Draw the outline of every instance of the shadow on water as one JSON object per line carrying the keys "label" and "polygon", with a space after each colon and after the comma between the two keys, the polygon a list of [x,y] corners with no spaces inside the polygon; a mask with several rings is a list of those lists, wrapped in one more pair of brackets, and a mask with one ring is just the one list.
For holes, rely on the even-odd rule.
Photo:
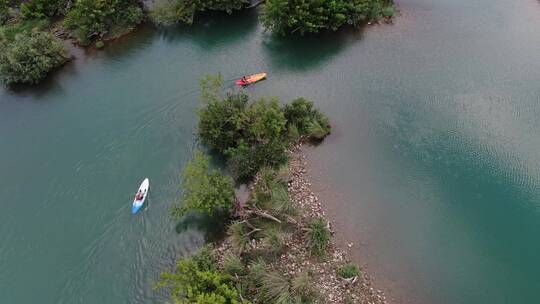
{"label": "shadow on water", "polygon": [[204,233],[205,237],[208,242],[214,242],[223,238],[225,234],[226,229],[226,225],[228,221],[229,215],[224,212],[218,212],[211,216],[200,214],[191,213],[184,217],[177,223],[175,227],[175,231],[179,234],[189,229],[196,229]]}
{"label": "shadow on water", "polygon": [[58,94],[62,94],[63,89],[61,84],[65,78],[72,78],[77,74],[77,70],[72,60],[63,65],[54,69],[43,79],[41,80],[39,84],[15,84],[13,85],[0,87],[0,91],[4,91],[5,96],[16,95],[23,98],[28,97],[33,102],[40,102],[42,97],[52,92]]}
{"label": "shadow on water", "polygon": [[199,15],[193,25],[173,26],[163,28],[159,31],[162,37],[167,41],[172,43],[178,40],[187,39],[203,49],[213,49],[225,46],[233,43],[245,37],[257,28],[258,16],[255,10],[243,10],[245,11],[236,12],[230,15],[220,12],[209,12]]}
{"label": "shadow on water", "polygon": [[263,43],[264,48],[273,66],[282,69],[302,72],[317,68],[332,58],[345,49],[349,45],[361,39],[363,34],[363,27],[345,27],[336,32],[330,31],[326,31],[317,34],[281,36],[271,35]]}
{"label": "shadow on water", "polygon": [[152,42],[157,35],[154,27],[150,24],[142,24],[133,32],[119,38],[113,41],[106,42],[107,46],[102,50],[98,50],[91,48],[84,52],[86,57],[98,57],[102,56],[106,59],[110,59],[114,60],[121,57],[123,59],[129,56],[136,54],[147,47],[151,46]]}

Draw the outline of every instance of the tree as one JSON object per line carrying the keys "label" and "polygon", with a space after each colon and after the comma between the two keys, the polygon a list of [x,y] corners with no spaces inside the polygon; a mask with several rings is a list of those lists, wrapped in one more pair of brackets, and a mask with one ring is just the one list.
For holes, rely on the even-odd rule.
{"label": "tree", "polygon": [[64,9],[66,5],[67,0],[31,0],[21,4],[21,10],[22,16],[26,19],[48,19],[57,15],[60,11]]}
{"label": "tree", "polygon": [[192,24],[197,13],[209,10],[212,11],[224,11],[230,14],[235,10],[239,10],[250,2],[246,0],[164,0],[157,3],[154,7],[150,14],[151,18],[155,23],[164,25],[178,23]]}
{"label": "tree", "polygon": [[61,43],[51,34],[39,31],[22,32],[15,35],[11,40],[4,31],[0,31],[0,76],[3,82],[7,84],[20,83],[27,83],[32,84],[36,83],[47,75],[50,70],[63,64],[68,60],[65,49]]}
{"label": "tree", "polygon": [[251,177],[263,167],[277,167],[287,161],[287,157],[286,150],[288,146],[288,142],[286,138],[286,121],[277,99],[273,99],[269,101],[262,99],[249,105],[246,109],[244,118],[242,124],[242,136],[237,145],[226,150],[226,155],[230,158],[229,163],[233,171],[238,178],[247,178]]}
{"label": "tree", "polygon": [[[199,119],[198,128],[199,136],[204,144],[213,149],[221,153],[225,153],[229,149],[236,146],[243,135],[245,111],[250,98],[243,92],[229,93],[226,98],[222,100],[209,101],[206,107],[202,108],[198,111]],[[208,92],[203,89],[202,92]]]}
{"label": "tree", "polygon": [[81,44],[86,45],[90,43],[96,37],[102,37],[115,30],[124,31],[140,23],[143,18],[143,13],[141,8],[136,0],[77,0],[74,4],[73,8],[67,13],[64,23],[66,27],[73,30],[73,34]]}
{"label": "tree", "polygon": [[367,19],[372,20],[380,17],[380,11],[392,4],[387,0],[335,0],[331,1],[321,0],[267,0],[264,6],[263,11],[262,20],[265,27],[273,32],[284,35],[290,33],[299,32],[300,34],[309,33],[315,33],[327,29],[336,30],[340,27],[346,24],[357,25],[358,23]]}
{"label": "tree", "polygon": [[246,302],[242,301],[239,293],[236,289],[230,276],[220,271],[216,267],[217,263],[212,253],[208,247],[205,247],[189,258],[177,261],[175,272],[163,272],[157,286],[159,288],[169,288],[171,291],[171,301],[174,303],[197,304],[249,304]]}
{"label": "tree", "polygon": [[301,135],[307,136],[317,140],[321,140],[331,132],[331,127],[327,118],[327,117],[314,107],[313,103],[301,97],[292,101],[292,103],[284,105],[284,112],[287,122],[287,127],[290,129],[295,129]]}
{"label": "tree", "polygon": [[230,211],[235,202],[235,196],[232,179],[215,170],[209,169],[209,158],[199,151],[196,151],[193,158],[186,166],[183,172],[183,180],[182,185],[184,192],[181,201],[173,206],[173,216],[177,217],[181,217],[187,212],[192,210],[211,215],[218,209],[226,211]]}

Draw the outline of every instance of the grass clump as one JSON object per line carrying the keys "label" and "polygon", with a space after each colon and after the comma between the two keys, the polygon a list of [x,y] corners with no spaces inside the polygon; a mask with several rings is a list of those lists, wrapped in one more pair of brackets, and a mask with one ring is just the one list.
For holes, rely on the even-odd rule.
{"label": "grass clump", "polygon": [[277,228],[270,228],[265,231],[264,236],[264,240],[265,246],[270,253],[277,256],[278,255],[282,254],[285,250],[286,246],[285,239],[282,232]]}
{"label": "grass clump", "polygon": [[342,278],[347,279],[360,276],[361,273],[359,268],[357,264],[352,263],[348,263],[348,264],[342,266],[338,268],[336,272],[338,276]]}
{"label": "grass clump", "polygon": [[247,270],[241,259],[236,255],[232,254],[229,254],[224,258],[223,263],[223,268],[226,273],[232,276],[242,276],[247,275]]}
{"label": "grass clump", "polygon": [[229,237],[234,251],[240,254],[247,250],[250,244],[251,239],[246,226],[245,222],[235,221],[229,225],[228,232]]}
{"label": "grass clump", "polygon": [[309,223],[305,229],[305,234],[306,244],[308,249],[312,255],[318,258],[323,258],[326,254],[326,249],[330,241],[331,237],[331,233],[325,221],[321,217],[313,220]]}

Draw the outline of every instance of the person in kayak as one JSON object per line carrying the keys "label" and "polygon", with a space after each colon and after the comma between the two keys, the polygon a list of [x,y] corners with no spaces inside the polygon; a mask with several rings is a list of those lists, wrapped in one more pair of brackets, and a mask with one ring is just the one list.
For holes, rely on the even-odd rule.
{"label": "person in kayak", "polygon": [[137,194],[136,192],[135,200],[137,200],[138,201],[143,199],[143,194],[141,190],[138,190]]}
{"label": "person in kayak", "polygon": [[248,81],[246,77],[247,76],[243,76],[241,79],[242,82],[247,83]]}

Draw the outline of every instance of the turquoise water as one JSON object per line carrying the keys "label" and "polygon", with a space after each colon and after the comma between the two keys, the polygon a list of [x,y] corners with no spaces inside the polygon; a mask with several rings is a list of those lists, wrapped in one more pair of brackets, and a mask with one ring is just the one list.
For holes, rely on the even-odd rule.
{"label": "turquoise water", "polygon": [[[458,303],[527,303],[539,301],[540,233],[540,145],[538,116],[540,112],[540,2],[529,0],[518,2],[498,0],[403,0],[398,3],[402,11],[393,25],[370,26],[362,30],[347,29],[338,33],[307,37],[276,38],[262,31],[255,12],[206,18],[192,28],[160,30],[144,28],[104,51],[81,56],[38,87],[0,92],[0,193],[2,208],[0,215],[0,303],[143,303],[163,301],[163,294],[151,288],[161,270],[172,265],[174,259],[201,245],[211,224],[202,227],[188,222],[181,233],[176,232],[176,223],[168,217],[168,208],[181,192],[179,173],[196,146],[195,133],[198,77],[220,71],[229,84],[243,73],[267,71],[270,78],[249,89],[252,96],[277,95],[287,100],[300,95],[313,99],[333,120],[335,132],[322,145],[309,152],[315,180],[342,230],[355,242],[354,252],[362,257],[380,285],[405,302]],[[136,217],[130,214],[131,197],[144,177],[150,177],[151,189],[148,208]]]}

